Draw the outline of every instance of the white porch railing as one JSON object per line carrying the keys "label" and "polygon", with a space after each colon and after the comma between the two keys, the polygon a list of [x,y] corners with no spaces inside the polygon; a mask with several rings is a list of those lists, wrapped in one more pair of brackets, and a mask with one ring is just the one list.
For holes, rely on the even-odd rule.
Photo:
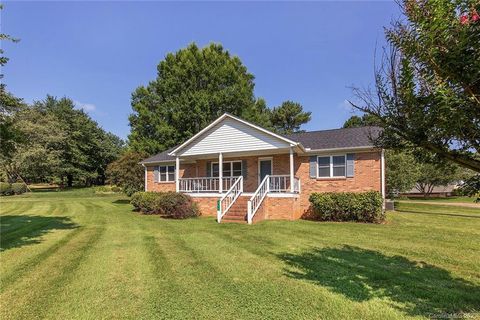
{"label": "white porch railing", "polygon": [[233,184],[228,190],[226,194],[218,201],[217,216],[217,222],[220,223],[223,217],[241,194],[243,191],[243,177],[241,176],[236,178],[235,182]]}
{"label": "white porch railing", "polygon": [[[269,192],[277,192],[286,193],[291,192],[291,180],[289,175],[270,175],[269,190]],[[295,177],[294,176],[293,186],[293,190],[296,194],[300,192],[300,186],[299,179]]]}
{"label": "white porch railing", "polygon": [[252,197],[250,199],[247,204],[247,221],[250,225],[253,221],[253,217],[263,201],[265,197],[269,191],[270,181],[270,176],[266,175],[264,179],[262,181]]}
{"label": "white porch railing", "polygon": [[[196,178],[179,178],[179,191],[182,192],[192,193],[207,192],[217,192],[220,190],[219,185],[220,177],[200,177]],[[222,177],[222,188],[224,191],[229,190],[236,181],[237,181],[238,177]]]}

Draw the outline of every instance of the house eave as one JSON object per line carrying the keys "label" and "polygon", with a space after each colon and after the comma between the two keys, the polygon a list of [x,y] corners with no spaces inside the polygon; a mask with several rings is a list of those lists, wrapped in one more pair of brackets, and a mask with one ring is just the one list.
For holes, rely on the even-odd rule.
{"label": "house eave", "polygon": [[373,146],[360,146],[356,147],[342,147],[332,148],[316,149],[312,149],[306,148],[305,154],[313,154],[322,153],[335,152],[346,151],[344,152],[353,151],[367,151],[380,150],[380,148]]}
{"label": "house eave", "polygon": [[226,118],[230,118],[240,122],[262,132],[270,135],[287,143],[292,147],[298,146],[304,152],[304,147],[299,143],[289,139],[281,136],[268,130],[244,120],[236,117],[227,113],[225,113],[217,119],[206,127],[193,136],[185,142],[173,150],[167,155],[172,156],[177,156],[178,152],[185,148],[187,146],[210,129],[222,121]]}

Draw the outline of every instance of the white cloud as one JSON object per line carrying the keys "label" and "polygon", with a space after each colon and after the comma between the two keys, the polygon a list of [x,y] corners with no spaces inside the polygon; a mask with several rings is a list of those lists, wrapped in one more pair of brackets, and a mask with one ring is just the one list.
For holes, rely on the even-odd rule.
{"label": "white cloud", "polygon": [[93,104],[87,103],[83,103],[78,101],[74,101],[75,105],[78,109],[82,109],[84,111],[88,113],[96,110],[96,106]]}

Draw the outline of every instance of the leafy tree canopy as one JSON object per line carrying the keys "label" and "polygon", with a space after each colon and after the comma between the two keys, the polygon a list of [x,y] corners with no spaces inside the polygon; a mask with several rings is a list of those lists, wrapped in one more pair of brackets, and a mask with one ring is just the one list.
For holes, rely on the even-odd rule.
{"label": "leafy tree canopy", "polygon": [[386,30],[386,37],[390,45],[389,49],[385,49],[382,62],[375,72],[375,91],[354,89],[362,104],[353,104],[356,108],[375,116],[384,128],[384,133],[377,142],[383,147],[402,149],[414,147],[418,150],[427,150],[438,158],[443,158],[480,173],[480,159],[478,155],[480,144],[480,17],[480,2],[476,0],[431,0],[427,1],[413,0],[403,0],[400,5],[406,18],[393,23],[392,27]]}
{"label": "leafy tree canopy", "polygon": [[48,182],[53,181],[71,186],[74,182],[82,185],[101,184],[105,181],[105,172],[107,164],[116,159],[123,147],[123,141],[113,134],[106,132],[82,110],[77,110],[72,100],[65,98],[58,99],[48,95],[45,100],[36,102],[31,106],[26,106],[13,114],[13,124],[19,133],[15,140],[15,147],[11,155],[2,158],[2,165],[7,171],[18,173],[27,180],[31,182]]}
{"label": "leafy tree canopy", "polygon": [[369,126],[380,126],[381,122],[373,115],[366,113],[361,116],[354,115],[352,116],[344,122],[343,127],[344,128],[360,127]]}
{"label": "leafy tree canopy", "polygon": [[282,134],[290,134],[296,132],[300,132],[301,125],[305,124],[311,120],[311,112],[304,112],[301,104],[291,101],[285,101],[278,107],[273,108],[271,112],[271,122],[273,126],[274,130]]}
{"label": "leafy tree canopy", "polygon": [[160,62],[157,68],[157,78],[147,85],[137,88],[132,95],[132,104],[133,112],[129,118],[131,129],[129,137],[129,144],[134,150],[143,151],[151,154],[168,149],[186,140],[223,114],[227,112],[268,127],[269,123],[268,111],[261,99],[256,101],[254,94],[254,76],[249,73],[238,57],[232,56],[220,44],[212,44],[200,49],[194,43],[185,48],[167,55],[164,60]]}
{"label": "leafy tree canopy", "polygon": [[411,190],[415,186],[419,176],[419,168],[418,163],[414,157],[410,153],[406,152],[387,150],[385,154],[386,166],[386,181],[387,193],[390,197],[397,193],[403,193]]}
{"label": "leafy tree canopy", "polygon": [[130,196],[135,192],[144,190],[144,168],[138,163],[149,155],[143,152],[127,151],[119,158],[108,165],[107,170],[107,178],[108,183],[120,186],[126,194]]}

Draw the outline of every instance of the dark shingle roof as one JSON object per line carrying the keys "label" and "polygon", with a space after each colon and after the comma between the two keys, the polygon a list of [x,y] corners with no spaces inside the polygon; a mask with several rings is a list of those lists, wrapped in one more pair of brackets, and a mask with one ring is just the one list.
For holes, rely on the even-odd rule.
{"label": "dark shingle roof", "polygon": [[[343,128],[337,129],[314,131],[293,134],[285,136],[288,139],[302,144],[305,148],[309,148],[313,150],[324,149],[349,148],[362,147],[373,147],[372,137],[374,139],[378,137],[382,129],[379,127],[371,127]],[[175,157],[169,156],[168,154],[177,147],[175,147],[148,158],[142,161],[142,163],[149,163],[171,161],[175,161]]]}
{"label": "dark shingle roof", "polygon": [[168,153],[169,153],[177,147],[175,147],[170,149],[169,149],[160,153],[143,160],[141,163],[151,163],[156,162],[171,161],[175,161],[175,157],[169,156]]}
{"label": "dark shingle roof", "polygon": [[350,148],[355,147],[373,147],[372,137],[374,139],[378,137],[382,129],[378,127],[369,126],[367,127],[346,128],[327,130],[313,131],[288,135],[287,138],[300,143],[306,148],[309,148],[313,150],[320,149]]}

